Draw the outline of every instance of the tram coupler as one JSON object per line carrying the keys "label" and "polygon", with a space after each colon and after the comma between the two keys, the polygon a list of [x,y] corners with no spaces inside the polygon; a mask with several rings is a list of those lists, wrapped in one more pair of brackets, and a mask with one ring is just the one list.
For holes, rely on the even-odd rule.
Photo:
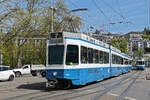
{"label": "tram coupler", "polygon": [[46,88],[53,89],[55,89],[58,83],[58,80],[56,79],[48,79],[48,81],[46,83]]}

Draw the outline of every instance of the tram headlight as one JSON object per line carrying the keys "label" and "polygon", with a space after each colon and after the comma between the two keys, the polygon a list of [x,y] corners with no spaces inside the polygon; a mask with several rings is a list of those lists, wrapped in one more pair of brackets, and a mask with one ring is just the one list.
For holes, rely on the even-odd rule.
{"label": "tram headlight", "polygon": [[56,76],[57,74],[57,72],[53,72],[53,76]]}

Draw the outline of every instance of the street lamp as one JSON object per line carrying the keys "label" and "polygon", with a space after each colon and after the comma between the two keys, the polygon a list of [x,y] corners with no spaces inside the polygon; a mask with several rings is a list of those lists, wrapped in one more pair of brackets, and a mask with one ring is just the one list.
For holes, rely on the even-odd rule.
{"label": "street lamp", "polygon": [[[70,13],[78,12],[81,11],[85,11],[89,9],[85,8],[77,8],[79,9],[74,9],[69,12]],[[72,31],[75,32],[74,26],[73,23],[73,16],[72,13],[69,20],[72,28]]]}
{"label": "street lamp", "polygon": [[89,9],[86,8],[80,8],[72,10],[71,9],[70,13],[73,12],[81,11],[85,11]]}
{"label": "street lamp", "polygon": [[[69,21],[71,21],[72,24],[72,14],[71,13],[82,11],[85,11],[89,9],[85,8],[77,8],[79,9],[74,9],[68,12],[68,14],[71,14]],[[62,20],[59,24],[58,26],[61,25],[63,23],[64,19],[62,19]],[[58,27],[56,29],[57,30]],[[72,28],[73,28],[73,27],[72,26]]]}
{"label": "street lamp", "polygon": [[53,29],[54,24],[53,23],[54,11],[58,9],[57,8],[51,7],[49,8],[52,9],[51,14],[52,18],[51,27],[51,32],[55,31]]}

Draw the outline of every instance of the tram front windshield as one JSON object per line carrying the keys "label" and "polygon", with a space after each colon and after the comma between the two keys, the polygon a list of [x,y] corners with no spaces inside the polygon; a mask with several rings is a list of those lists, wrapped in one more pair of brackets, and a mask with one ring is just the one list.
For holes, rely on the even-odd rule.
{"label": "tram front windshield", "polygon": [[144,65],[144,61],[138,61],[137,60],[136,65]]}
{"label": "tram front windshield", "polygon": [[49,46],[48,49],[48,64],[52,65],[53,64],[63,64],[64,50],[64,45],[51,45],[53,46]]}

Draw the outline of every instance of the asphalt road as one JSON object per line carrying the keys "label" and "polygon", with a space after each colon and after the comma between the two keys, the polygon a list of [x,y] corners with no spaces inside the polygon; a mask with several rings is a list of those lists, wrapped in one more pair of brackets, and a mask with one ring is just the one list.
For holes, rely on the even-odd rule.
{"label": "asphalt road", "polygon": [[115,77],[105,80],[99,82],[95,82],[87,85],[86,86],[78,87],[70,89],[64,90],[55,90],[47,91],[45,85],[46,79],[44,78],[39,77],[25,76],[18,78],[17,78],[13,81],[0,82],[0,100],[150,100],[150,80],[146,80],[146,71],[131,71],[131,72]]}

